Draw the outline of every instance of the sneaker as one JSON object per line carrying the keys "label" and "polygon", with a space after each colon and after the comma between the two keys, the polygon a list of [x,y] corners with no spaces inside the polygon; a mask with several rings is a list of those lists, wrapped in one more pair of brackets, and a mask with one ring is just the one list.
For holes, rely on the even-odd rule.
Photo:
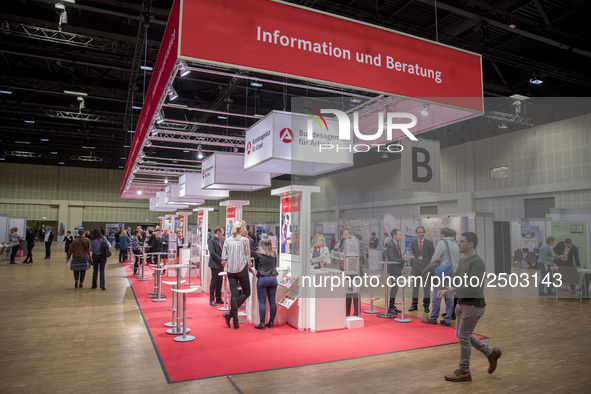
{"label": "sneaker", "polygon": [[448,381],[455,382],[468,381],[472,381],[470,372],[463,372],[458,369],[453,372],[453,373],[445,375],[445,380]]}

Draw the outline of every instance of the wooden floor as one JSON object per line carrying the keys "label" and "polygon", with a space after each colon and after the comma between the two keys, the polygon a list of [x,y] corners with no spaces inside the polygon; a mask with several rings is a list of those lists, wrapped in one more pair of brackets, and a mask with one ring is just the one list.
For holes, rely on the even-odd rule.
{"label": "wooden floor", "polygon": [[[495,298],[495,291],[487,289],[487,310],[477,327],[477,332],[490,337],[486,342],[504,351],[497,370],[492,376],[486,373],[487,359],[478,352],[472,352],[472,382],[456,383],[444,382],[443,375],[457,369],[460,348],[457,344],[330,363],[168,384],[165,378],[125,274],[114,253],[107,266],[106,291],[90,290],[90,278],[88,274],[84,289],[74,289],[72,272],[66,267],[62,245],[55,245],[52,260],[44,260],[40,245],[34,251],[34,264],[10,265],[4,260],[0,268],[0,393],[225,393],[242,392],[246,393],[307,392],[361,393],[488,392],[560,392],[582,393],[591,391],[591,303],[587,300],[540,298],[534,288],[512,292],[512,298]],[[222,330],[220,337],[233,334],[233,330]],[[253,355],[253,363],[265,355]],[[422,312],[415,315],[425,317]],[[249,325],[243,329],[254,329]]]}

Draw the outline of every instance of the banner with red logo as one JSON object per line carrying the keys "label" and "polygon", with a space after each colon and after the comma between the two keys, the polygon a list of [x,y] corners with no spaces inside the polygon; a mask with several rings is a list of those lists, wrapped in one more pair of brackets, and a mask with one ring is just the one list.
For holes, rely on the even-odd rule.
{"label": "banner with red logo", "polygon": [[199,212],[198,213],[198,221],[201,221],[199,222],[203,221],[203,217],[204,213],[201,211]]}
{"label": "banner with red logo", "polygon": [[234,219],[235,217],[235,213],[236,207],[234,206],[228,206],[226,209],[226,218],[229,219]]}
{"label": "banner with red logo", "polygon": [[281,200],[281,219],[280,242],[280,252],[284,254],[299,255],[299,247],[298,236],[300,216],[300,194],[288,197],[283,197]]}
{"label": "banner with red logo", "polygon": [[180,39],[180,57],[210,64],[231,66],[314,81],[318,81],[391,95],[418,98],[438,98],[436,102],[483,111],[482,93],[481,56],[434,42],[375,26],[338,17],[291,4],[261,0],[182,0],[182,23]]}

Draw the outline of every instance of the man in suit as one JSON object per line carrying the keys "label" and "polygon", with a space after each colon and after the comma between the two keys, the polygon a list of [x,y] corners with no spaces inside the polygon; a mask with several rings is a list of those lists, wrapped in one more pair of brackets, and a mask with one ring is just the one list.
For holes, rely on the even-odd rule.
{"label": "man in suit", "polygon": [[46,257],[45,255],[44,259],[50,259],[51,253],[51,245],[54,238],[54,235],[52,231],[50,226],[46,226],[45,232],[44,234],[44,238],[46,253]]}
{"label": "man in suit", "polygon": [[[411,276],[420,277],[424,269],[429,263],[434,253],[434,246],[432,242],[425,238],[425,228],[421,226],[416,228],[415,232],[417,236],[417,240],[412,241],[411,245],[411,249],[413,257],[412,262],[412,267]],[[423,305],[425,313],[429,313],[430,297],[430,291],[427,283],[423,283]],[[408,311],[414,311],[418,309],[418,299],[420,287],[416,285],[419,283],[414,283],[412,297],[412,304]]]}
{"label": "man in suit", "polygon": [[[571,238],[567,238],[563,241],[560,241],[553,249],[556,256],[556,260],[555,261],[557,265],[561,265],[569,267],[580,267],[579,251],[577,247],[573,244]],[[571,283],[571,294],[575,294],[575,285]]]}
{"label": "man in suit", "polygon": [[393,284],[390,294],[388,315],[393,315],[395,318],[400,311],[395,304],[395,299],[398,289],[396,278],[401,274],[404,263],[402,255],[401,240],[402,242],[402,232],[398,229],[394,229],[390,232],[391,238],[388,242],[386,249],[387,253],[387,260],[397,262],[400,264],[388,264],[388,275],[394,278],[389,283]]}
{"label": "man in suit", "polygon": [[211,270],[210,295],[210,305],[215,306],[218,304],[223,304],[223,301],[221,297],[221,293],[223,278],[218,274],[223,271],[222,260],[221,256],[222,256],[223,245],[225,240],[222,235],[224,230],[218,226],[214,228],[214,235],[208,242],[208,247],[210,254],[209,266]]}

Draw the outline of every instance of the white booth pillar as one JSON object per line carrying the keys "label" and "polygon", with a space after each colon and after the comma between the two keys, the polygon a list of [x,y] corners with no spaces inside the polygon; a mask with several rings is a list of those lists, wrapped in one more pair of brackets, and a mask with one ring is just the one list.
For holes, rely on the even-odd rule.
{"label": "white booth pillar", "polygon": [[[184,240],[184,244],[178,246],[178,264],[189,264],[189,260],[192,258],[191,253],[191,249],[186,246],[188,244],[187,240],[188,216],[192,214],[192,211],[182,211],[176,213],[179,217],[179,228],[182,234]],[[171,231],[169,238],[169,245],[174,245],[174,247],[177,247],[178,241],[177,235]],[[180,275],[185,276],[190,275],[190,271],[187,269],[183,269]],[[175,242],[170,242],[174,239]]]}
{"label": "white booth pillar", "polygon": [[198,212],[197,222],[200,239],[200,269],[201,285],[204,292],[208,294],[211,280],[211,271],[209,267],[209,256],[207,233],[208,225],[208,214],[215,209],[212,208],[204,207],[195,209],[193,210]]}

